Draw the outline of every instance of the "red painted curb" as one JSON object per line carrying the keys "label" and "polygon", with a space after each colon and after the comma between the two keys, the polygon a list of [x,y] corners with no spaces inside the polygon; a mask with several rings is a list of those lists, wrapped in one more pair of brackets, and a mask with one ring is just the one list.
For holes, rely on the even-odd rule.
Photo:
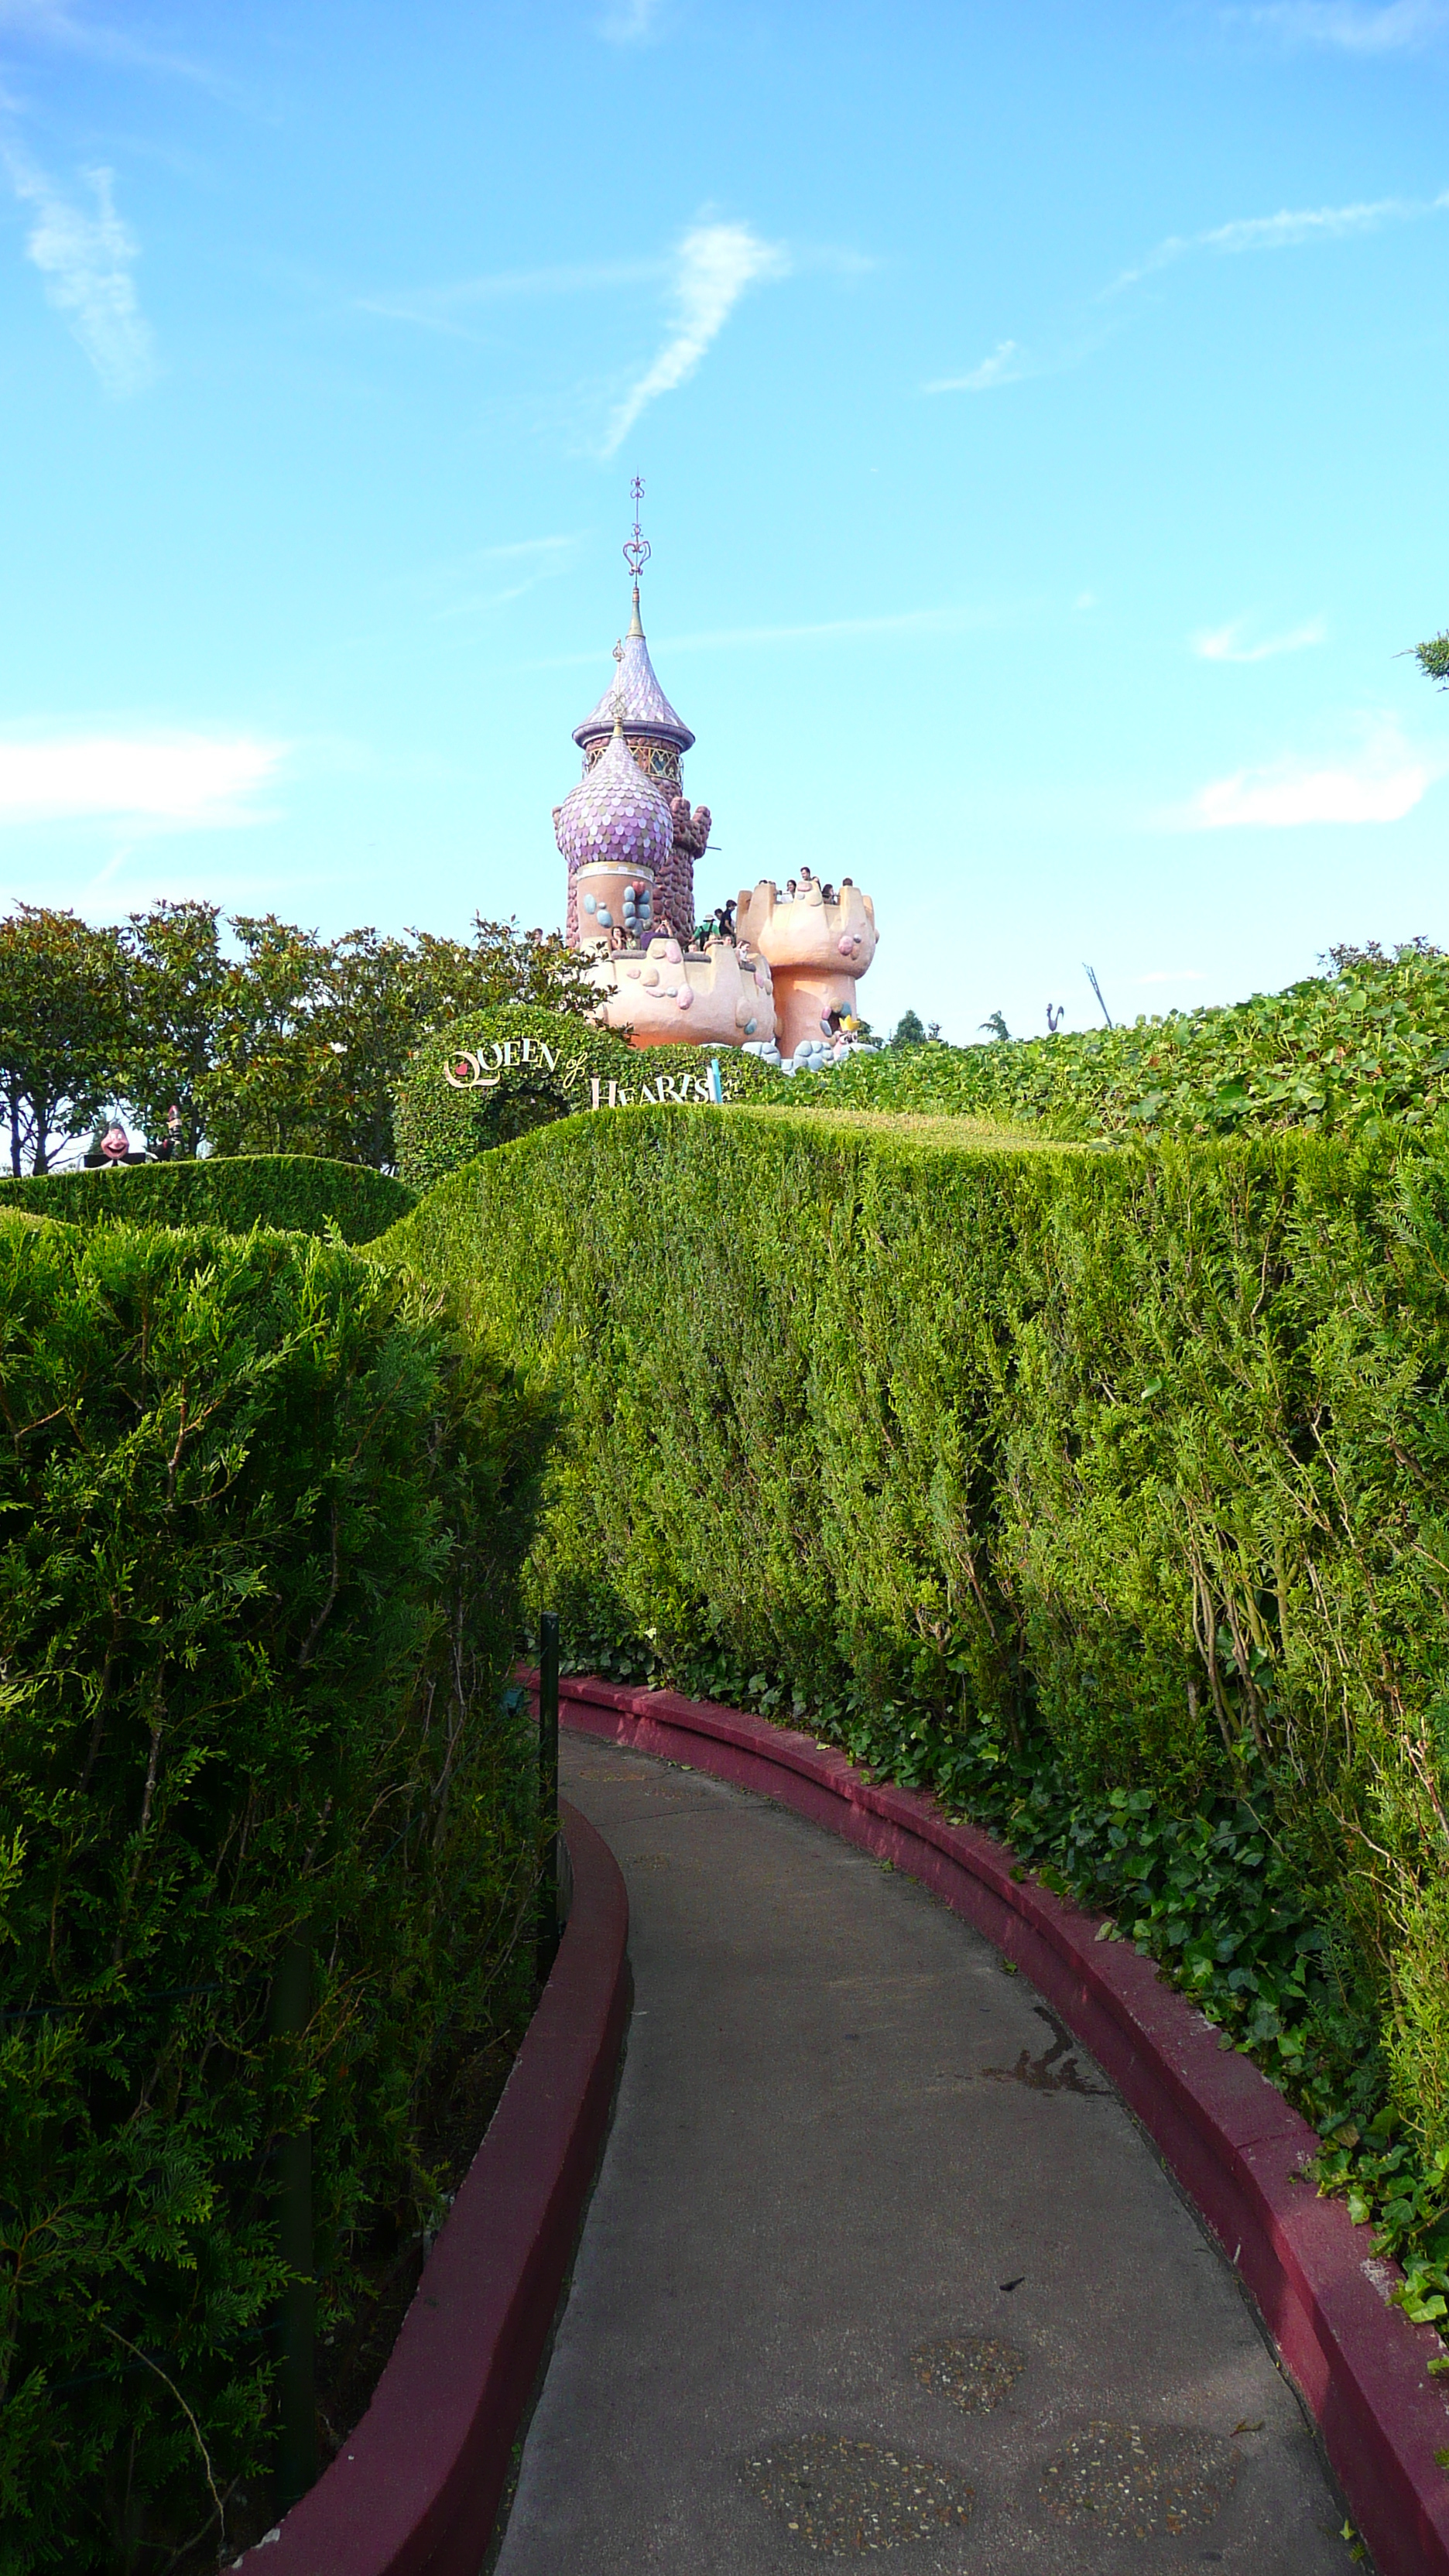
{"label": "red painted curb", "polygon": [[1385,2301],[1398,2269],[1369,2258],[1370,2229],[1352,2227],[1342,2201],[1318,2198],[1296,2175],[1320,2141],[1249,2059],[1223,2048],[1218,2032],[1129,1945],[1097,1940],[1100,1920],[1060,1901],[1015,1865],[1011,1851],[975,1828],[950,1824],[928,1796],[863,1779],[843,1755],[746,1712],[580,1676],[561,1683],[561,1717],[570,1727],[694,1767],[776,1799],[920,1880],[1023,1967],[1121,2091],[1252,2292],[1284,2365],[1304,2395],[1380,2576],[1449,2576],[1449,2482],[1433,2454],[1449,2442],[1449,2412],[1425,2365],[1442,2348],[1433,2328],[1415,2328]]}
{"label": "red painted curb", "polygon": [[606,2125],[628,2008],[627,1899],[621,1874],[607,1846],[579,1812],[560,1802],[573,1876],[572,1904],[556,1962],[488,2129],[427,2261],[420,2284],[365,2416],[317,2483],[285,2518],[275,2539],[260,2543],[235,2564],[260,2576],[477,2576],[503,2490],[511,2450],[549,2333]]}

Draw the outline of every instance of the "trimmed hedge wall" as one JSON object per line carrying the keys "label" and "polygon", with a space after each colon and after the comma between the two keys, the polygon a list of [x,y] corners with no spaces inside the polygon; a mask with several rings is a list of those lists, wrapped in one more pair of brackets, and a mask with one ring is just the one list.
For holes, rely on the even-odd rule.
{"label": "trimmed hedge wall", "polygon": [[[400,1172],[420,1191],[486,1150],[592,1106],[591,1080],[598,1078],[607,1101],[609,1085],[625,1105],[637,1102],[645,1088],[656,1098],[661,1078],[683,1098],[702,1099],[712,1053],[719,1058],[723,1096],[733,1102],[765,1089],[765,1073],[757,1060],[737,1050],[686,1045],[633,1049],[623,1038],[573,1018],[528,1005],[505,1005],[458,1020],[433,1035],[415,1054],[406,1079],[393,1096]],[[448,1073],[466,1066],[474,1087],[460,1088],[448,1080]]]}
{"label": "trimmed hedge wall", "polygon": [[[489,1345],[567,1407],[536,1570],[586,1656],[615,1650],[674,1674],[737,1676],[770,1704],[807,1709],[903,1777],[929,1778],[1032,1845],[1038,1785],[1081,1809],[1075,1880],[1117,1867],[1184,1977],[1324,2115],[1392,2098],[1427,2156],[1449,2144],[1449,1158],[1302,1137],[1121,1151],[960,1147],[778,1111],[636,1112],[529,1138],[442,1184],[382,1246],[446,1274]],[[1258,1939],[1284,1956],[1260,1976],[1241,1921],[1214,1916],[1230,1853],[1265,1894]]]}
{"label": "trimmed hedge wall", "polygon": [[334,1225],[347,1243],[365,1243],[401,1219],[415,1203],[414,1193],[396,1178],[361,1165],[305,1155],[257,1155],[152,1163],[0,1180],[0,1211],[25,1210],[87,1227],[111,1222],[164,1227],[215,1226],[236,1234],[257,1225],[320,1235]]}
{"label": "trimmed hedge wall", "polygon": [[[456,1342],[434,1296],[340,1247],[290,1236],[0,1225],[0,2387],[0,2569],[118,2570],[175,2564],[189,2541],[226,2542],[216,2511],[241,2483],[265,2506],[279,2256],[275,2140],[312,2130],[320,2333],[338,2332],[356,2301],[355,2255],[378,2231],[404,2251],[439,2209],[423,2146],[433,2113],[528,2010],[535,1864],[531,1741],[505,1690],[544,1424],[504,1371]],[[311,1961],[311,2014],[299,2038],[271,2035],[278,1961],[299,1940]]]}

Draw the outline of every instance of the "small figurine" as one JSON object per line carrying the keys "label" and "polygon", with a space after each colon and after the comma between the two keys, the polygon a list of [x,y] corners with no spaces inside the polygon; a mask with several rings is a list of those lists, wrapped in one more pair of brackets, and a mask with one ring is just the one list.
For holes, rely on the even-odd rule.
{"label": "small figurine", "polygon": [[109,1163],[118,1164],[127,1160],[130,1151],[128,1134],[118,1118],[113,1117],[107,1126],[102,1137],[100,1151]]}

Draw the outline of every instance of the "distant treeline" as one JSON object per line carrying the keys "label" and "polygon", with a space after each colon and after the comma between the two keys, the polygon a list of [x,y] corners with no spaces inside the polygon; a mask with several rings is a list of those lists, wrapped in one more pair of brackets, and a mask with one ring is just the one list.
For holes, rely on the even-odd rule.
{"label": "distant treeline", "polygon": [[360,927],[331,942],[269,914],[225,917],[215,904],[162,903],[115,926],[93,927],[69,911],[22,904],[0,923],[0,1147],[13,1173],[45,1172],[63,1146],[96,1130],[119,1110],[153,1141],[166,1135],[169,1111],[176,1145],[182,1153],[307,1153],[389,1168],[394,1162],[391,1089],[420,1039],[452,1019],[511,1000],[581,1010],[587,997],[577,962],[557,935],[476,917],[470,943],[415,931],[396,938]]}

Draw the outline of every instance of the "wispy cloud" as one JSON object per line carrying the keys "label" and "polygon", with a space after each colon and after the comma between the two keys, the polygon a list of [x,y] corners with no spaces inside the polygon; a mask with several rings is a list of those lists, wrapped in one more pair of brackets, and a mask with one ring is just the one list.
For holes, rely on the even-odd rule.
{"label": "wispy cloud", "polygon": [[1199,632],[1190,639],[1193,652],[1201,658],[1224,663],[1253,664],[1320,644],[1326,640],[1327,628],[1323,617],[1317,617],[1295,628],[1254,641],[1248,641],[1249,619],[1240,618],[1216,629]]}
{"label": "wispy cloud", "polygon": [[932,381],[922,388],[928,394],[987,391],[1001,385],[1017,381],[1032,370],[1026,352],[1018,342],[1008,339],[1000,342],[990,355],[965,373]]}
{"label": "wispy cloud", "polygon": [[1229,8],[1223,13],[1230,21],[1243,22],[1290,45],[1325,45],[1358,54],[1379,54],[1417,49],[1449,29],[1449,7],[1444,0],[1387,0],[1387,5],[1366,5],[1364,0],[1262,0],[1262,5]]}
{"label": "wispy cloud", "polygon": [[415,585],[433,600],[433,614],[442,622],[462,618],[505,606],[544,582],[568,571],[578,545],[576,536],[554,535],[504,543],[475,549]]}
{"label": "wispy cloud", "polygon": [[435,287],[357,298],[355,309],[457,336],[471,336],[464,317],[477,307],[501,300],[549,298],[664,281],[672,271],[667,259],[585,263],[488,274]]}
{"label": "wispy cloud", "polygon": [[1417,806],[1442,768],[1410,751],[1396,725],[1374,725],[1358,758],[1341,764],[1317,765],[1291,757],[1257,770],[1244,770],[1202,788],[1181,820],[1195,829],[1290,828],[1313,824],[1389,823],[1401,819]]}
{"label": "wispy cloud", "polygon": [[225,88],[206,65],[194,59],[156,48],[129,31],[66,6],[64,0],[0,0],[0,34],[94,59],[180,78],[219,92]]}
{"label": "wispy cloud", "polygon": [[613,456],[646,407],[660,396],[678,388],[692,376],[749,285],[788,274],[791,263],[784,246],[763,241],[746,223],[699,224],[684,237],[677,252],[672,289],[672,330],[656,357],[615,410],[603,450],[604,456]]}
{"label": "wispy cloud", "polygon": [[598,24],[598,33],[608,41],[622,46],[648,42],[660,32],[665,10],[665,0],[614,0]]}
{"label": "wispy cloud", "polygon": [[122,735],[93,734],[0,741],[0,824],[106,818],[177,825],[216,827],[259,819],[244,801],[276,772],[287,746],[248,737],[219,738],[188,734]]}
{"label": "wispy cloud", "polygon": [[1228,255],[1293,248],[1309,244],[1371,234],[1391,224],[1417,221],[1449,209],[1449,190],[1427,200],[1392,198],[1307,209],[1283,209],[1270,216],[1237,219],[1190,234],[1167,236],[1139,261],[1119,274],[1102,292],[1105,298],[1117,295],[1193,253]]}
{"label": "wispy cloud", "polygon": [[[1227,256],[1285,249],[1373,234],[1386,226],[1416,222],[1449,211],[1448,189],[1429,199],[1388,198],[1307,209],[1283,209],[1269,216],[1234,219],[1193,233],[1169,235],[1098,291],[1091,307],[1099,316],[1136,286],[1192,255]],[[1014,339],[1000,341],[992,354],[967,372],[933,380],[921,389],[928,394],[985,391],[1022,380],[1060,372],[1078,364],[1101,347],[1106,333],[1099,318],[1098,325],[1079,329],[1050,356],[1033,355]]]}
{"label": "wispy cloud", "polygon": [[[662,656],[673,657],[683,653],[846,642],[876,638],[928,638],[995,627],[1006,622],[1014,612],[993,606],[967,607],[956,606],[808,622],[762,625],[679,634],[650,635],[651,647]],[[595,666],[600,658],[597,651],[536,659],[523,666],[533,670]]]}
{"label": "wispy cloud", "polygon": [[112,171],[97,167],[83,173],[93,198],[93,212],[70,201],[40,169],[13,149],[5,157],[16,196],[35,213],[25,252],[42,276],[48,301],[64,316],[107,390],[117,396],[136,393],[154,373],[152,336],[138,304],[132,270],[138,255],[137,241],[115,210]]}

